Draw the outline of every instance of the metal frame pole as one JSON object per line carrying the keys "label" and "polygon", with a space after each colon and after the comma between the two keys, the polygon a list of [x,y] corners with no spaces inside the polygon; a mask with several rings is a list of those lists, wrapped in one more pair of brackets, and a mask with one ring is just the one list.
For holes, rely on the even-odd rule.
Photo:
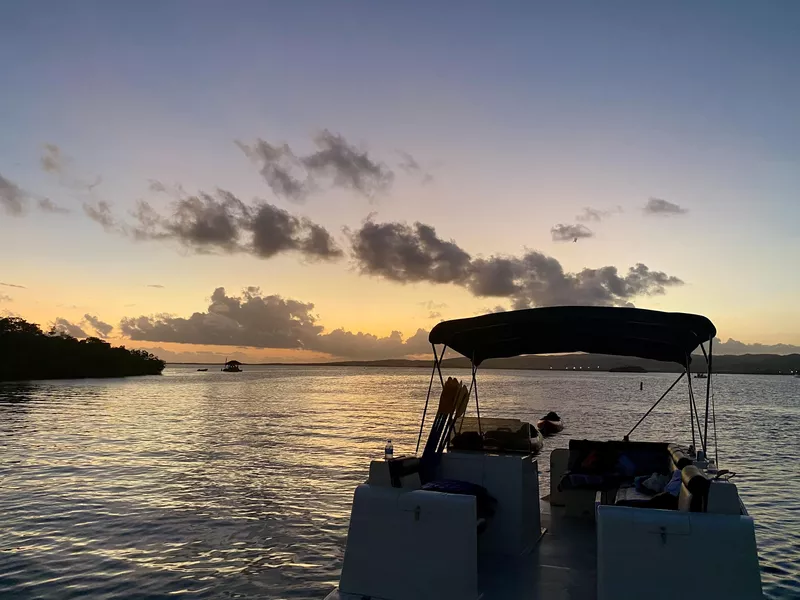
{"label": "metal frame pole", "polygon": [[428,391],[425,404],[416,447],[415,454],[418,454],[419,448],[421,441],[421,437],[423,430],[432,387],[434,376],[438,369],[442,386],[444,386],[442,378],[441,370],[439,367],[439,363],[443,358],[447,348],[445,345],[443,348],[441,357],[437,356],[435,345],[433,343],[432,346],[434,357],[434,365],[431,374]]}
{"label": "metal frame pole", "polygon": [[687,373],[685,369],[679,376],[671,385],[662,395],[656,402],[639,420],[623,438],[625,441],[629,441],[629,435],[633,432],[668,394],[680,381]]}
{"label": "metal frame pole", "polygon": [[[708,437],[709,408],[711,388],[712,372],[713,348],[713,336],[709,341],[709,350],[707,358],[707,377],[706,392],[705,415],[704,430],[703,437],[707,443]],[[707,448],[706,453],[707,455]]]}

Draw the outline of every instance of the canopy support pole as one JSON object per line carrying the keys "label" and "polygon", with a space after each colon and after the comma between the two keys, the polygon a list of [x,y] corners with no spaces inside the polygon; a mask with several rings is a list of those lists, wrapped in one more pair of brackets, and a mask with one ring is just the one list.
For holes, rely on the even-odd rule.
{"label": "canopy support pole", "polygon": [[[707,446],[708,436],[709,410],[712,374],[713,346],[713,336],[709,341],[709,349],[707,359],[707,369],[706,392],[705,413],[705,417],[703,438],[706,442]],[[707,454],[707,447],[706,452]]]}
{"label": "canopy support pole", "polygon": [[[702,430],[699,416],[697,412],[697,408],[691,378],[691,371],[689,371],[688,384],[688,389],[690,400],[690,419],[692,419],[692,428],[693,446],[695,442],[694,427],[695,420],[697,425],[697,433],[700,438],[701,447],[705,455],[707,451],[706,445]],[[687,354],[686,360],[686,364],[690,365],[690,358]]]}
{"label": "canopy support pole", "polygon": [[472,373],[472,383],[471,385],[474,389],[475,393],[475,397],[477,418],[479,433],[482,437],[482,430],[478,397],[478,392],[476,376],[477,372],[477,366],[474,362],[474,353],[473,355],[473,361],[471,365]]}
{"label": "canopy support pole", "polygon": [[639,420],[624,437],[624,441],[629,441],[629,436],[645,419],[669,393],[680,381],[687,373],[685,369],[679,376],[654,404]]}
{"label": "canopy support pole", "polygon": [[[426,417],[427,410],[432,389],[433,380],[436,372],[439,371],[440,380],[442,380],[441,368],[439,368],[440,362],[443,358],[447,347],[443,347],[441,358],[437,356],[435,345],[432,343],[432,347],[434,355],[434,365],[432,370],[425,404],[416,447],[415,454],[418,454],[422,434]],[[442,385],[444,386],[443,380]]]}

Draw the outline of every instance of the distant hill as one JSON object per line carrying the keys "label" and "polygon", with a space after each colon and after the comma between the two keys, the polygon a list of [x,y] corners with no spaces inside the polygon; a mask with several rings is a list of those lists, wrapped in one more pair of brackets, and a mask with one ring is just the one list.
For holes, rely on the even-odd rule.
{"label": "distant hill", "polygon": [[[651,372],[680,372],[681,368],[678,364],[629,357],[591,354],[567,354],[569,355],[527,356],[487,360],[481,364],[481,369],[558,370],[597,371],[605,371],[635,368]],[[714,373],[765,374],[784,374],[800,371],[800,354],[783,355],[763,354],[748,354],[744,355],[721,355],[713,357]],[[291,363],[297,366],[339,366],[362,367],[432,367],[432,360],[387,359],[371,361],[344,361],[321,363]],[[470,364],[468,359],[461,357],[444,359],[442,367],[455,368],[469,368]],[[706,371],[705,361],[702,356],[693,356],[691,372]],[[267,363],[273,365],[282,363]]]}
{"label": "distant hill", "polygon": [[116,377],[160,374],[167,364],[152,354],[142,350],[129,350],[123,347],[112,347],[109,343],[97,338],[78,339],[54,330],[45,333],[39,327],[20,318],[0,318],[0,381],[102,377]]}

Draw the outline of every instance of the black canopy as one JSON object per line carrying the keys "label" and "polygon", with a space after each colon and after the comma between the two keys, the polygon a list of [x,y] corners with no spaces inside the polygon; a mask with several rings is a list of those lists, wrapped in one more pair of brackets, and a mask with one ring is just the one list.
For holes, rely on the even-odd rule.
{"label": "black canopy", "polygon": [[700,344],[714,337],[716,329],[709,319],[699,315],[617,307],[558,306],[503,312],[441,322],[430,331],[429,341],[434,344],[444,344],[474,361],[476,365],[489,358],[513,357],[523,354],[548,354],[578,352],[631,356],[677,363],[687,367],[687,358]]}

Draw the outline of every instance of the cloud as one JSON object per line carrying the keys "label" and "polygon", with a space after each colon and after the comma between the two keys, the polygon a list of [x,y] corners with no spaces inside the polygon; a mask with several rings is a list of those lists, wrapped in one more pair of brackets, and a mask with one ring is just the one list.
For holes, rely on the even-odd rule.
{"label": "cloud", "polygon": [[166,287],[160,284],[149,284],[145,286],[151,288],[164,289],[162,288]]}
{"label": "cloud", "polygon": [[0,282],[0,286],[15,288],[22,289],[27,289],[26,286],[9,283],[4,282]]}
{"label": "cloud", "polygon": [[800,346],[780,343],[778,344],[747,343],[742,342],[729,338],[726,342],[722,342],[719,338],[714,338],[713,349],[714,354],[729,354],[733,355],[752,354],[778,354],[782,355],[800,353]]}
{"label": "cloud", "polygon": [[71,212],[70,210],[55,203],[48,198],[42,198],[37,201],[37,206],[41,211],[45,212],[61,214],[66,214]]}
{"label": "cloud", "polygon": [[102,178],[97,176],[92,183],[77,177],[72,174],[72,160],[57,144],[45,143],[43,149],[43,153],[40,159],[40,166],[46,172],[57,176],[61,184],[74,190],[79,191],[91,191],[102,182]]}
{"label": "cloud", "polygon": [[510,299],[515,308],[551,305],[628,305],[634,297],[664,294],[668,288],[684,284],[679,278],[655,271],[640,262],[621,275],[616,267],[587,268],[575,273],[565,272],[558,260],[536,251],[528,251],[521,256],[495,256],[474,259],[453,241],[441,240],[432,227],[419,223],[412,226],[402,223],[377,223],[367,220],[358,231],[350,233],[353,259],[361,272],[399,282],[451,283],[464,287],[477,297],[502,297]]}
{"label": "cloud", "polygon": [[440,303],[430,300],[424,302],[420,302],[419,305],[428,310],[438,310],[448,308],[448,305],[445,303]]}
{"label": "cloud", "polygon": [[91,326],[100,338],[106,339],[113,329],[113,326],[100,320],[98,317],[88,314],[84,314],[84,321]]}
{"label": "cloud", "polygon": [[433,227],[417,222],[412,226],[402,223],[378,223],[368,220],[355,232],[350,235],[353,256],[362,273],[381,276],[390,280],[404,283],[426,281],[438,283],[448,283],[461,281],[466,278],[469,272],[471,256],[453,242],[440,239]]}
{"label": "cloud", "polygon": [[13,299],[9,296],[5,294],[0,293],[0,302],[11,302],[12,300]]}
{"label": "cloud", "polygon": [[309,175],[302,163],[287,144],[273,145],[259,138],[251,146],[238,141],[236,143],[247,157],[259,167],[259,171],[276,196],[296,202],[302,202],[312,190],[312,183]]}
{"label": "cloud", "polygon": [[85,214],[91,219],[103,226],[106,231],[112,232],[119,231],[117,221],[113,215],[110,203],[103,200],[88,202],[84,202],[82,206]]}
{"label": "cloud", "polygon": [[53,322],[52,326],[55,331],[69,335],[76,338],[85,338],[90,336],[81,328],[80,325],[72,323],[66,319],[59,317]]}
{"label": "cloud", "polygon": [[430,313],[429,311],[428,319],[441,319],[442,315],[443,314],[437,311],[431,311]]}
{"label": "cloud", "polygon": [[676,215],[688,213],[688,209],[682,208],[677,204],[658,198],[650,198],[645,206],[643,210],[646,215]]}
{"label": "cloud", "polygon": [[421,330],[405,340],[397,330],[384,338],[361,332],[355,333],[339,329],[326,333],[313,313],[314,304],[283,298],[277,295],[265,295],[255,286],[244,290],[240,296],[228,296],[223,288],[217,288],[212,295],[210,304],[206,312],[196,312],[187,318],[164,315],[123,318],[119,328],[125,336],[137,341],[165,342],[281,349],[301,349],[327,353],[337,357],[358,358],[393,358],[426,352],[429,347],[426,332]]}
{"label": "cloud", "polygon": [[26,211],[29,200],[29,195],[13,182],[7,179],[0,174],[0,206],[2,206],[6,213],[12,216],[22,216]]}
{"label": "cloud", "polygon": [[397,151],[402,160],[398,166],[398,168],[409,175],[420,179],[421,183],[426,184],[430,183],[434,180],[432,174],[422,167],[416,159],[409,153],[402,151]]}
{"label": "cloud", "polygon": [[582,212],[576,216],[576,220],[580,222],[599,222],[615,214],[622,213],[623,211],[622,207],[618,206],[610,210],[605,210],[588,207],[584,207]]}
{"label": "cloud", "polygon": [[385,164],[370,157],[368,153],[349,143],[342,135],[333,133],[325,128],[312,139],[318,150],[306,155],[299,155],[286,143],[274,144],[259,138],[251,145],[240,142],[235,142],[249,159],[257,165],[262,176],[275,194],[282,198],[297,202],[303,201],[310,193],[323,189],[324,185],[352,190],[371,198],[390,187],[395,175]]}
{"label": "cloud", "polygon": [[270,258],[280,253],[295,252],[310,260],[336,260],[344,254],[328,230],[307,218],[293,215],[285,210],[264,202],[247,204],[228,191],[219,189],[213,194],[203,192],[189,196],[179,187],[170,190],[158,182],[151,182],[150,189],[164,190],[171,195],[177,194],[166,210],[159,211],[150,202],[140,200],[131,215],[133,223],[120,222],[114,217],[108,203],[101,201],[91,205],[84,204],[84,209],[92,219],[102,224],[106,230],[122,234],[138,241],[150,240],[173,241],[196,253],[246,253],[261,258]]}
{"label": "cloud", "polygon": [[575,225],[557,224],[551,228],[551,233],[553,241],[577,241],[577,239],[584,239],[593,237],[594,233],[584,225],[580,224]]}
{"label": "cloud", "polygon": [[63,155],[59,147],[54,144],[48,143],[44,145],[44,151],[40,159],[40,164],[43,170],[47,172],[61,174],[64,170],[68,159]]}
{"label": "cloud", "polygon": [[303,165],[315,176],[330,177],[334,186],[353,190],[370,197],[379,192],[385,191],[393,182],[394,174],[385,165],[370,158],[367,152],[361,151],[349,143],[339,134],[334,134],[326,129],[315,136],[314,141],[318,148],[316,152],[301,158]]}

